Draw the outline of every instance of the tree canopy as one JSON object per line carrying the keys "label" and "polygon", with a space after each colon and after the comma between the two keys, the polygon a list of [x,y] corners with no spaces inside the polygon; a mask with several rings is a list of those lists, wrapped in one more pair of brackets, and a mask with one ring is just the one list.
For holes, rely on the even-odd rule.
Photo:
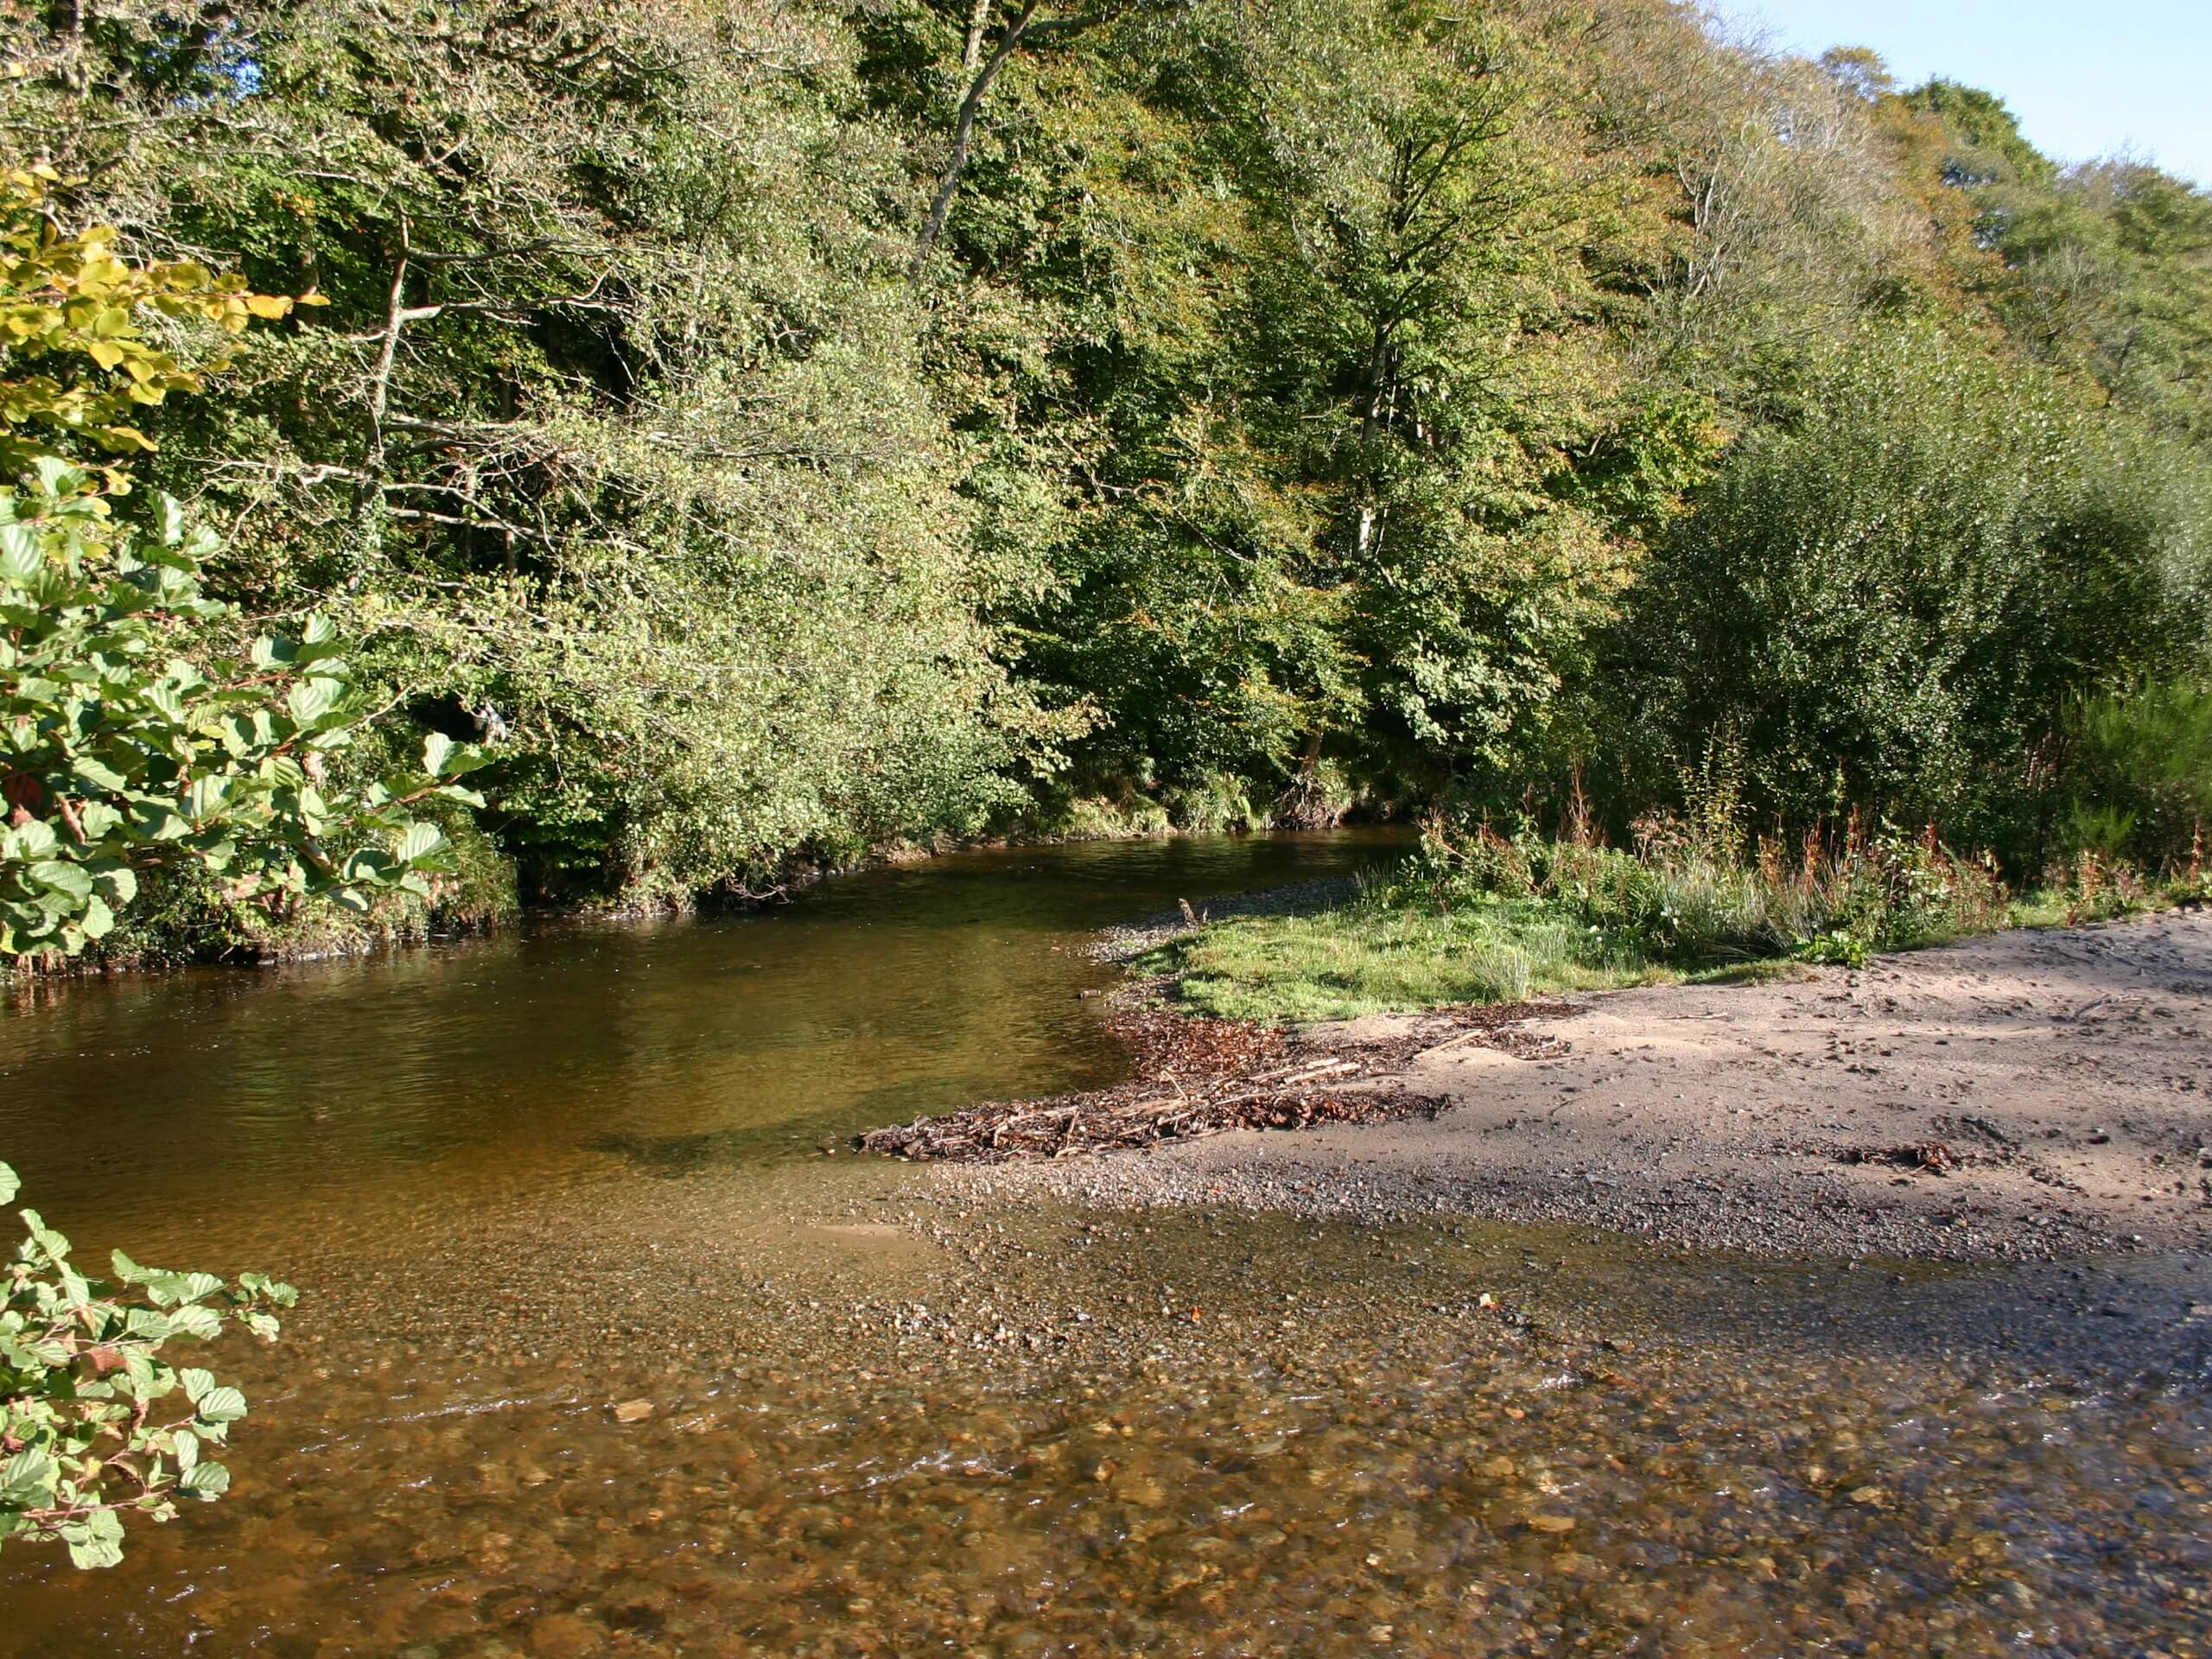
{"label": "tree canopy", "polygon": [[2138,158],[2063,168],[2036,153],[1999,99],[1949,81],[1904,89],[1863,49],[1803,62],[1723,39],[1665,0],[1054,4],[668,0],[401,10],[353,0],[162,6],[15,7],[0,124],[12,151],[51,167],[61,223],[110,226],[135,264],[319,302],[270,316],[192,400],[82,408],[76,429],[138,433],[137,474],[222,534],[198,559],[208,597],[297,630],[310,613],[348,640],[349,683],[391,708],[356,764],[392,769],[429,740],[482,746],[484,805],[446,826],[537,898],[635,904],[752,889],[888,844],[1099,822],[1088,801],[1134,822],[1318,823],[1452,793],[1510,805],[1582,776],[1621,821],[1676,796],[1720,736],[1755,751],[1756,810],[1779,821],[1833,799],[1953,819],[2030,858],[2096,746],[2084,709],[2199,684],[2212,198]]}

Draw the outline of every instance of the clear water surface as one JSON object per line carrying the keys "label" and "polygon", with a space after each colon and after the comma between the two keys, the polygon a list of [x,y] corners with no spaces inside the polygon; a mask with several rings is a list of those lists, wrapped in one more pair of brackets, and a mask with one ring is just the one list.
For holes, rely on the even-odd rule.
{"label": "clear water surface", "polygon": [[137,1535],[124,1567],[82,1575],[27,1549],[0,1554],[0,1655],[508,1656],[918,1655],[2204,1655],[2212,1650],[2212,1290],[2194,1261],[1945,1270],[1700,1260],[1586,1236],[1433,1221],[1368,1228],[1196,1211],[1128,1215],[965,1203],[926,1170],[823,1153],[855,1129],[937,1109],[1103,1082],[1119,1063],[1090,997],[1111,976],[1075,951],[1086,930],[1188,899],[1344,872],[1393,853],[1357,836],[1143,842],[971,855],[823,884],[775,912],[652,925],[563,927],[359,962],[26,988],[0,1015],[0,1147],[35,1203],[89,1250],[126,1241],[143,1259],[283,1271],[305,1294],[279,1348],[226,1345],[216,1363],[253,1394],[230,1498]]}

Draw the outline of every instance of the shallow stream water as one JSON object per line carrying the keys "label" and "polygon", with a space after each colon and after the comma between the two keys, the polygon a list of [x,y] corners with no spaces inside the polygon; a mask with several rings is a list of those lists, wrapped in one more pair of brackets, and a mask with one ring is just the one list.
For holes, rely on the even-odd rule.
{"label": "shallow stream water", "polygon": [[123,1568],[83,1575],[27,1550],[0,1554],[0,1654],[532,1655],[2171,1654],[2212,1653],[2212,1294],[2196,1262],[1946,1269],[1704,1261],[1586,1236],[1427,1221],[1364,1228],[1198,1211],[1132,1214],[963,1204],[926,1171],[824,1154],[855,1129],[969,1102],[1103,1083],[1119,1063],[1090,997],[1112,978],[1076,951],[1085,930],[1188,899],[1340,872],[1389,855],[1386,843],[1339,836],[1174,842],[978,854],[823,884],[777,912],[652,926],[567,927],[362,962],[34,988],[0,1015],[0,1147],[35,1203],[89,1251],[126,1242],[142,1259],[283,1271],[305,1294],[277,1349],[227,1343],[215,1363],[256,1399],[232,1457],[232,1496],[137,1536]]}

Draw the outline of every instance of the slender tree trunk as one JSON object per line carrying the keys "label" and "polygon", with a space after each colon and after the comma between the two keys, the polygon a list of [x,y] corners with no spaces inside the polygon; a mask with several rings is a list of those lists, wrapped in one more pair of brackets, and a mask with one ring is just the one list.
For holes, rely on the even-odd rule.
{"label": "slender tree trunk", "polygon": [[[987,59],[975,73],[958,108],[950,152],[938,186],[927,219],[919,234],[909,275],[918,277],[944,227],[966,161],[976,113],[1000,70],[1019,48],[1035,16],[1040,0],[1026,0]],[[971,37],[980,49],[980,39],[971,31]]]}
{"label": "slender tree trunk", "polygon": [[[1360,434],[1363,446],[1371,440],[1385,418],[1387,405],[1392,402],[1394,348],[1389,324],[1379,322],[1374,327],[1369,359],[1364,372],[1365,394],[1362,401]],[[1374,502],[1374,480],[1370,474],[1367,483],[1368,502],[1361,507],[1355,550],[1362,558],[1370,554],[1380,543],[1384,511]]]}
{"label": "slender tree trunk", "polygon": [[370,441],[363,467],[362,499],[381,478],[385,455],[385,423],[388,413],[390,388],[401,331],[406,320],[404,296],[410,264],[406,234],[403,230],[403,251],[396,261],[388,298],[387,319],[372,376],[369,401]]}
{"label": "slender tree trunk", "polygon": [[982,64],[983,39],[995,0],[976,0],[971,11],[963,49],[963,71],[972,78]]}

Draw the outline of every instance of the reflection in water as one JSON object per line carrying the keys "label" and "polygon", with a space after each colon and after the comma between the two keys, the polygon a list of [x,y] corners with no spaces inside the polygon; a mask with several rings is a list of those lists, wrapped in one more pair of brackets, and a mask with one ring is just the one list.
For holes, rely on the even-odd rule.
{"label": "reflection in water", "polygon": [[1286,1655],[2206,1655],[2212,1486],[2202,1265],[1854,1271],[1705,1262],[1551,1231],[1427,1223],[1380,1229],[1201,1212],[1136,1217],[947,1204],[927,1171],[812,1152],[831,1133],[972,1097],[1094,1082],[1113,1062],[1078,992],[1104,976],[1065,950],[1072,931],[1184,897],[1339,868],[1361,849],[1313,840],[988,855],[824,887],[772,917],[558,935],[279,974],[77,987],[0,1025],[0,1135],[41,1204],[78,1233],[216,1238],[191,1259],[282,1265],[308,1293],[282,1348],[223,1357],[258,1402],[236,1453],[233,1497],[139,1537],[124,1568],[79,1575],[22,1551],[0,1557],[0,1648],[27,1659],[199,1651],[298,1656]]}
{"label": "reflection in water", "polygon": [[1396,856],[1395,838],[1369,834],[1182,840],[976,853],[820,884],[783,908],[690,922],[561,929],[368,960],[38,988],[0,1022],[0,1135],[30,1194],[85,1243],[205,1243],[285,1259],[303,1218],[340,1228],[385,1205],[435,1233],[435,1211],[455,1205],[510,1205],[604,1179],[626,1151],[703,1145],[714,1158],[792,1152],[880,1123],[998,1096],[1092,1085],[1109,1077],[1117,1058],[1081,992],[1111,982],[1073,948],[1089,929],[1186,899],[1353,870]]}

